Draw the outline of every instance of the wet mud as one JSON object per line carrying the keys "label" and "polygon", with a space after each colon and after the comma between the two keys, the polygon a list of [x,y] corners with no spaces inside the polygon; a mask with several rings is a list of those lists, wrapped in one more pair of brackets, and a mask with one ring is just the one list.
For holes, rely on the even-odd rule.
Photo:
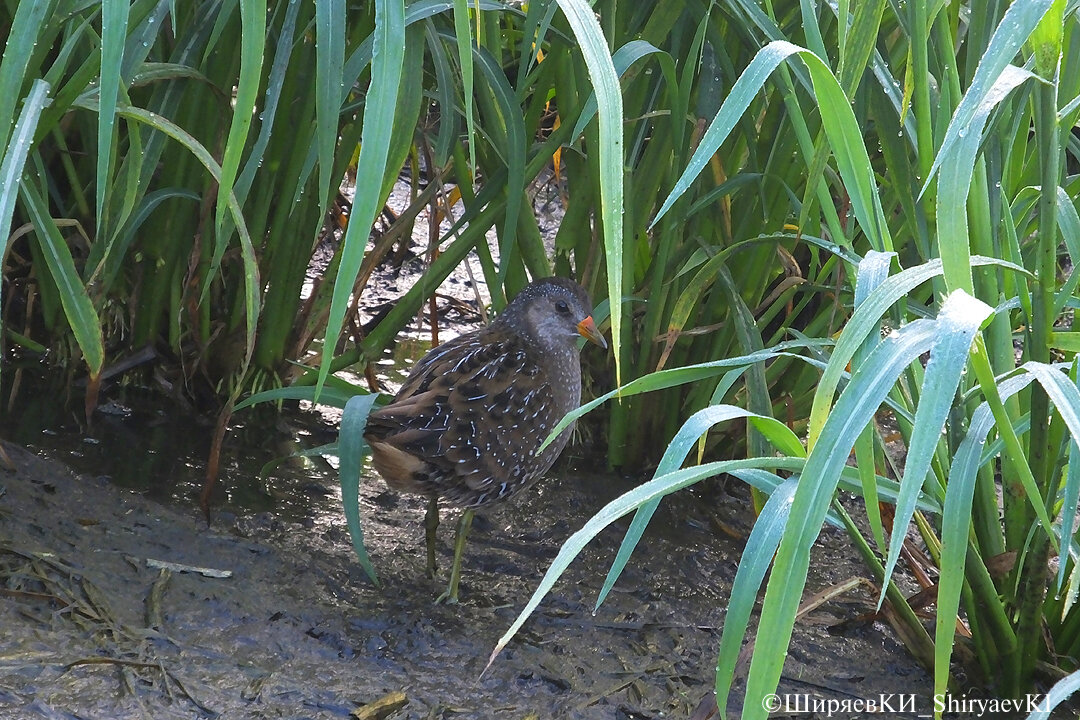
{"label": "wet mud", "polygon": [[[15,468],[0,475],[0,718],[270,718],[345,718],[359,709],[359,718],[709,718],[715,661],[729,588],[749,522],[746,500],[737,486],[712,485],[668,499],[608,600],[594,615],[592,606],[625,526],[609,529],[583,553],[506,650],[484,671],[491,650],[525,603],[563,541],[607,501],[631,487],[634,481],[577,468],[573,459],[535,490],[477,517],[467,550],[460,606],[434,605],[450,561],[454,514],[446,511],[440,533],[441,577],[429,580],[424,571],[422,498],[394,495],[375,477],[362,485],[361,511],[380,586],[371,585],[355,562],[332,485],[325,496],[294,488],[306,504],[322,510],[300,517],[288,512],[221,510],[209,528],[191,505],[120,487],[106,477],[78,473],[15,444],[3,444]],[[914,693],[928,703],[931,683],[880,621],[843,622],[870,612],[874,599],[864,590],[830,601],[799,623],[780,691],[820,699],[876,698],[883,693]],[[828,529],[817,547],[810,592],[864,574],[843,536]],[[159,561],[225,572],[226,577],[160,568]]]}

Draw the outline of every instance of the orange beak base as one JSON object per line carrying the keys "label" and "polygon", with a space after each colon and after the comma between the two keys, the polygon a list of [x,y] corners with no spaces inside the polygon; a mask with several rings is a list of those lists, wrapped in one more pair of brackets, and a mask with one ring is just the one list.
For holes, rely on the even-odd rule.
{"label": "orange beak base", "polygon": [[608,346],[604,338],[598,330],[592,317],[588,316],[577,325],[577,329],[579,333],[588,340],[606,350]]}

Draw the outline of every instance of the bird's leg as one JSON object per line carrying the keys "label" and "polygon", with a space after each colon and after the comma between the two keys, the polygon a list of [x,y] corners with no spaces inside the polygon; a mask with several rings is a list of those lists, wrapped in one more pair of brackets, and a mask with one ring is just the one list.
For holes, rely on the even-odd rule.
{"label": "bird's leg", "polygon": [[474,509],[465,509],[459,522],[455,540],[454,557],[449,586],[445,592],[436,599],[435,603],[458,604],[458,589],[461,572],[461,565],[467,536],[470,528],[474,513]]}
{"label": "bird's leg", "polygon": [[425,532],[427,559],[427,575],[431,578],[435,578],[437,569],[435,549],[437,537],[437,530],[439,523],[439,519],[438,500],[437,496],[432,496],[429,500],[427,511],[425,517]]}

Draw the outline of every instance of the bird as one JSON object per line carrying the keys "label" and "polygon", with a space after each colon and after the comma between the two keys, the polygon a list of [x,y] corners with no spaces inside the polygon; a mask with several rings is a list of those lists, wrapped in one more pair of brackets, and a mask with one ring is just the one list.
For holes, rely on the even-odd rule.
{"label": "bird", "polygon": [[392,401],[369,414],[364,433],[374,466],[392,490],[428,496],[425,530],[428,575],[435,577],[435,544],[440,502],[465,509],[458,526],[449,585],[436,602],[457,603],[464,545],[475,510],[508,498],[530,486],[550,469],[572,436],[571,424],[541,451],[541,445],[560,420],[581,403],[580,336],[606,349],[607,344],[592,318],[592,305],[586,290],[571,280],[553,277],[537,280],[525,286],[490,324],[435,347],[419,360]]}

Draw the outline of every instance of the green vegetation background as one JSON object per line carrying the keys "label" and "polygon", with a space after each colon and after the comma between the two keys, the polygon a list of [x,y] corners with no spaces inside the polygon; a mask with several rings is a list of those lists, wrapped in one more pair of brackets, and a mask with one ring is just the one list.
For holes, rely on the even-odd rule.
{"label": "green vegetation background", "polygon": [[[809,565],[809,547],[825,521],[845,526],[879,582],[895,629],[944,691],[960,656],[1005,698],[1056,682],[1059,696],[1070,692],[1080,660],[1076,509],[1080,488],[1080,393],[1076,388],[1078,213],[1080,34],[1077,0],[834,0],[537,1],[522,5],[482,0],[273,2],[268,0],[6,0],[0,3],[0,235],[3,245],[2,324],[6,353],[42,353],[61,371],[88,375],[86,410],[92,412],[102,371],[109,363],[148,343],[171,352],[190,379],[202,378],[221,400],[215,453],[239,399],[314,396],[348,407],[340,445],[346,489],[355,485],[362,449],[355,440],[371,400],[333,379],[332,370],[376,359],[458,263],[476,253],[497,311],[532,276],[572,274],[603,302],[614,354],[587,358],[601,397],[582,410],[603,418],[608,462],[628,468],[658,465],[652,480],[608,506],[567,544],[505,643],[583,544],[618,516],[636,513],[609,579],[613,583],[662,496],[706,477],[728,472],[755,487],[758,518],[732,593],[717,672],[717,695],[724,709],[747,621],[762,585],[765,593],[745,695],[757,698],[776,688]],[[411,230],[422,209],[453,218],[452,232],[433,231],[427,271],[366,337],[337,342],[377,262]],[[924,622],[890,580],[911,522],[930,556],[936,620]],[[343,239],[309,300],[299,297],[304,273],[348,171],[357,187]],[[553,167],[566,213],[550,257],[529,205],[530,188]],[[414,181],[412,203],[368,248],[368,237],[393,183],[406,165]],[[839,487],[864,496],[869,538],[834,498]],[[360,523],[346,491],[346,510],[361,553]],[[311,369],[298,368],[317,340],[325,340]],[[904,447],[904,467],[896,467],[886,442]],[[878,414],[891,414],[899,433],[883,431]],[[763,717],[759,703],[748,703],[743,717]],[[497,263],[484,237],[497,230]],[[971,639],[956,640],[958,612]]]}

